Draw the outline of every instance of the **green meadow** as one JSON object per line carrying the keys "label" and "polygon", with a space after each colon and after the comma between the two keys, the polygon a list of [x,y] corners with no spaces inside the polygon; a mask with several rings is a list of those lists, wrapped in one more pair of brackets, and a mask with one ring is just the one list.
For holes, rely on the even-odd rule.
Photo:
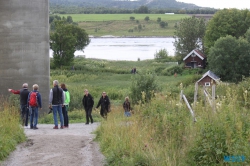
{"label": "green meadow", "polygon": [[[167,14],[69,14],[61,15],[59,16],[64,17],[71,16],[75,22],[77,22],[79,26],[86,30],[87,33],[92,36],[98,37],[106,35],[110,35],[122,37],[131,36],[137,37],[148,36],[154,36],[158,37],[169,36],[174,36],[175,26],[181,19],[186,17],[190,17],[189,15],[179,14],[175,14],[171,15]],[[162,21],[167,23],[166,27],[162,28],[157,20],[159,17]],[[148,16],[149,20],[147,21],[143,20]],[[134,17],[134,20],[130,20],[130,17]]]}
{"label": "green meadow", "polygon": [[108,21],[123,21],[130,20],[131,15],[132,16],[135,17],[135,20],[145,20],[143,19],[147,16],[149,16],[150,20],[156,20],[160,17],[163,21],[174,21],[179,20],[186,17],[190,17],[188,15],[184,14],[57,14],[61,17],[65,16],[63,17],[71,16],[75,22],[79,22],[88,21],[92,22],[97,21],[97,22]]}
{"label": "green meadow", "polygon": [[[154,60],[136,61],[112,61],[93,59],[75,58],[75,71],[68,67],[64,67],[60,70],[51,68],[51,81],[57,79],[61,83],[65,83],[71,95],[69,114],[70,123],[80,122],[85,123],[85,116],[81,101],[83,95],[84,89],[88,89],[94,98],[96,105],[103,91],[106,91],[111,101],[111,111],[108,115],[107,121],[103,120],[99,114],[99,110],[93,110],[93,117],[95,121],[102,122],[95,133],[102,152],[106,158],[106,165],[115,166],[141,165],[155,166],[218,165],[248,165],[250,162],[250,118],[249,114],[250,104],[250,79],[246,78],[241,82],[237,84],[227,83],[222,82],[216,86],[215,113],[204,96],[203,87],[199,87],[196,104],[194,101],[194,84],[199,79],[206,70],[188,69],[183,69],[182,65],[167,64],[166,62]],[[0,128],[1,133],[4,133],[4,137],[0,137],[0,145],[1,149],[0,160],[5,159],[18,143],[25,141],[25,137],[22,129],[20,129],[18,111],[19,111],[17,98],[12,95],[8,100],[1,105]],[[126,96],[128,95],[132,104],[131,117],[125,117],[122,104]],[[194,121],[185,103],[180,97],[181,90],[186,97],[194,111],[197,122]],[[39,118],[39,123],[53,123],[52,115],[47,115]],[[152,81],[158,86],[157,90],[146,93],[146,90],[152,86]],[[136,85],[141,91],[136,94],[130,89]],[[138,74],[131,74],[131,69],[136,67]],[[134,102],[135,96],[133,95],[141,96],[140,101]],[[211,94],[211,87],[207,87],[207,91]],[[233,156],[237,159],[237,163],[232,161]],[[152,96],[151,100],[147,100],[148,95]],[[153,74],[155,80],[149,80]],[[143,77],[144,82],[140,82]]]}

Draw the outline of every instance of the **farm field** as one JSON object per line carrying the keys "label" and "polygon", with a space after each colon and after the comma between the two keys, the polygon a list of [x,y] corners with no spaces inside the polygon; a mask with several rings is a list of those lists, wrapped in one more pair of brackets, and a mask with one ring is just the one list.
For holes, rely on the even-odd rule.
{"label": "farm field", "polygon": [[[64,14],[65,15],[60,14],[59,16],[63,17],[71,16],[74,22],[77,22],[80,27],[86,30],[89,35],[95,37],[99,37],[107,35],[110,35],[118,37],[143,37],[147,36],[147,37],[151,36],[156,37],[165,37],[174,36],[175,26],[181,19],[186,17],[190,17],[189,15],[179,14],[175,14],[171,15],[167,14],[70,14],[72,15]],[[162,28],[157,20],[159,17],[162,22],[166,22],[168,26]],[[149,20],[147,21],[143,20],[148,16]],[[134,20],[130,20],[130,17],[134,17]]]}

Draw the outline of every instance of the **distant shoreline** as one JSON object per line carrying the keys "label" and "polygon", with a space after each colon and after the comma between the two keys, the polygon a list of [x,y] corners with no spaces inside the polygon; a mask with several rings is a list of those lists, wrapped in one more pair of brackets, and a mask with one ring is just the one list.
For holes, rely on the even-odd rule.
{"label": "distant shoreline", "polygon": [[89,38],[172,38],[175,36],[115,36],[111,35],[97,36],[89,35]]}

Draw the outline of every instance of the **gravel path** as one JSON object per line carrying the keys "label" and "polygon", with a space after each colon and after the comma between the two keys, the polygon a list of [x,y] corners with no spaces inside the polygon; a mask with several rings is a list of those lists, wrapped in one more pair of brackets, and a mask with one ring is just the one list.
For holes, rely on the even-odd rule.
{"label": "gravel path", "polygon": [[81,124],[70,124],[68,129],[53,129],[53,124],[38,124],[39,129],[35,130],[31,129],[24,129],[27,137],[27,141],[17,146],[16,150],[10,154],[10,156],[4,162],[0,164],[2,166],[62,166],[104,166],[104,157],[100,152],[98,144],[93,141],[95,135],[91,133],[98,127],[99,123],[94,123],[89,125]]}

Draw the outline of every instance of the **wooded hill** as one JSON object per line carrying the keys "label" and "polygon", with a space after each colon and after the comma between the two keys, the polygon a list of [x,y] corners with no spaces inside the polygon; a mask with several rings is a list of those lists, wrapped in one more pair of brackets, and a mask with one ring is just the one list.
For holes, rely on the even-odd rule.
{"label": "wooded hill", "polygon": [[96,8],[100,7],[109,8],[129,9],[135,9],[140,7],[141,6],[146,6],[150,9],[164,9],[168,8],[179,9],[197,9],[202,8],[193,4],[178,2],[175,0],[139,0],[135,1],[125,0],[50,0],[50,7],[60,7],[58,6],[65,7],[70,7]]}

